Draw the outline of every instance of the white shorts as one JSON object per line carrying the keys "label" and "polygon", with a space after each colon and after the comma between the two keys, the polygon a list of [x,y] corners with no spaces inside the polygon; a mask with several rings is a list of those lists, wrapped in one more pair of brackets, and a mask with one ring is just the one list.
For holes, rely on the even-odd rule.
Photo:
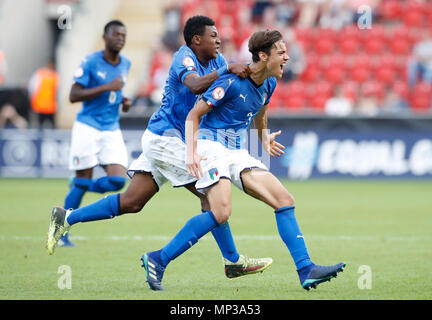
{"label": "white shorts", "polygon": [[197,145],[197,152],[198,154],[207,158],[207,160],[201,161],[201,165],[204,175],[197,182],[195,186],[197,190],[203,193],[203,189],[207,188],[217,183],[220,178],[225,178],[230,179],[233,184],[242,191],[244,191],[243,185],[241,179],[241,173],[246,169],[258,168],[263,170],[268,171],[267,166],[260,161],[251,156],[246,149],[232,150],[225,147],[220,143],[215,141],[199,139]]}
{"label": "white shorts", "polygon": [[133,161],[127,171],[128,175],[131,177],[134,172],[151,172],[155,181],[159,188],[166,182],[169,180],[174,187],[180,187],[195,182],[195,178],[187,173],[186,162],[186,144],[178,137],[163,136],[155,134],[148,130],[146,130],[142,137],[142,153],[137,159]]}
{"label": "white shorts", "polygon": [[78,121],[75,121],[73,125],[71,136],[71,144],[69,160],[69,169],[74,171],[92,168],[98,165],[120,164],[126,168],[128,164],[128,156],[126,147],[120,129],[112,131],[102,131],[85,124]]}

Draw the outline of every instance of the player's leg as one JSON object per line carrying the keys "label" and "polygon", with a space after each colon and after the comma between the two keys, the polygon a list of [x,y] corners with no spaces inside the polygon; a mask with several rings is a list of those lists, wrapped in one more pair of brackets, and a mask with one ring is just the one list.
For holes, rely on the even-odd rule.
{"label": "player's leg", "polygon": [[[228,220],[215,228],[211,231],[213,236],[214,237],[223,256],[224,267],[225,273],[228,278],[233,278],[256,273],[262,272],[272,264],[273,260],[270,258],[250,258],[238,252],[235,244]],[[206,196],[202,193],[196,190],[195,183],[184,186],[186,188],[200,199],[201,203],[202,213],[210,209],[210,205]]]}
{"label": "player's leg", "polygon": [[275,216],[279,234],[289,250],[296,266],[299,276],[301,284],[307,291],[311,287],[315,288],[320,283],[331,279],[336,276],[337,272],[342,271],[346,264],[341,263],[331,266],[318,266],[314,265],[310,258],[303,234],[302,234],[295,215],[295,205],[294,198],[274,175],[267,171],[252,169],[241,172],[241,178],[245,192],[255,198],[264,202],[270,206],[275,210]]}
{"label": "player's leg", "polygon": [[132,180],[125,192],[121,194],[117,193],[108,195],[101,199],[93,203],[74,210],[66,210],[55,206],[51,215],[51,221],[48,234],[47,247],[48,253],[51,254],[54,252],[55,246],[61,235],[65,234],[70,230],[71,226],[79,222],[83,222],[96,221],[113,218],[125,213],[134,213],[139,212],[150,199],[157,193],[159,189],[153,178],[152,173],[143,172],[133,174]]}
{"label": "player's leg", "polygon": [[211,211],[206,211],[191,218],[186,223],[167,245],[159,250],[145,253],[141,258],[144,267],[146,271],[147,281],[152,290],[164,290],[161,283],[164,271],[169,263],[194,245],[200,238],[213,229],[228,220],[231,212],[231,182],[227,179],[221,179],[215,184],[206,190],[206,194],[210,205]]}
{"label": "player's leg", "polygon": [[[86,169],[78,170],[75,172],[75,176],[71,182],[69,191],[65,198],[64,203],[64,208],[69,209],[77,209],[80,205],[85,194],[88,190],[88,181],[92,181],[93,168],[88,168]],[[69,233],[67,233],[61,237],[59,241],[58,246],[75,246],[75,244],[70,241],[69,237]]]}

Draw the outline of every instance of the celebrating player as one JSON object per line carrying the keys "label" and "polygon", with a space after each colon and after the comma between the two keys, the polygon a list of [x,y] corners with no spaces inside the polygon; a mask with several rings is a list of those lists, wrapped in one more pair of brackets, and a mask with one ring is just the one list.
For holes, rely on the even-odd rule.
{"label": "celebrating player", "polygon": [[310,259],[305,242],[294,213],[295,206],[293,197],[263,163],[252,157],[244,146],[246,131],[253,119],[263,147],[271,156],[280,156],[285,148],[275,140],[281,131],[270,134],[267,130],[267,120],[266,109],[276,85],[276,78],[281,78],[284,66],[289,59],[281,34],[275,30],[254,32],[249,41],[249,50],[252,54],[253,62],[250,67],[252,73],[246,80],[231,74],[225,75],[216,80],[197,103],[187,116],[186,125],[187,162],[188,172],[198,179],[195,187],[206,194],[212,209],[206,216],[201,215],[191,218],[169,243],[160,250],[146,253],[142,256],[150,288],[154,290],[164,290],[161,281],[168,263],[188,249],[202,236],[227,221],[231,213],[231,182],[246,193],[270,206],[274,209],[279,234],[288,248],[295,263],[302,287],[308,290],[322,282],[329,280],[345,267],[345,262],[330,266],[315,265]]}
{"label": "celebrating player", "polygon": [[[128,164],[127,152],[119,126],[119,108],[120,104],[125,112],[129,110],[131,103],[130,99],[123,97],[122,92],[131,64],[128,58],[120,54],[126,40],[126,29],[122,21],[114,20],[107,23],[104,28],[103,39],[105,43],[105,49],[88,55],[83,59],[79,68],[75,71],[73,84],[70,93],[70,102],[82,101],[83,105],[73,125],[72,132],[69,168],[75,171],[75,176],[71,182],[70,189],[63,204],[66,209],[75,209],[79,207],[84,194],[88,191],[103,193],[122,189],[126,181],[126,168]],[[100,164],[106,172],[106,176],[92,180],[93,168]],[[61,244],[65,246],[73,246],[66,233],[61,239]]]}
{"label": "celebrating player", "polygon": [[[249,73],[249,66],[240,64],[227,64],[223,56],[219,53],[220,41],[214,21],[207,17],[201,16],[194,16],[187,21],[184,30],[184,36],[186,44],[175,53],[173,62],[169,72],[161,107],[151,118],[147,128],[142,137],[142,144],[143,152],[129,167],[128,172],[132,177],[131,183],[123,194],[112,194],[94,203],[76,210],[67,210],[57,207],[53,208],[48,243],[48,252],[52,254],[57,239],[71,228],[75,223],[112,218],[121,214],[139,212],[144,206],[158,191],[161,186],[168,180],[176,187],[183,186],[200,198],[202,210],[201,216],[205,217],[212,214],[206,197],[195,190],[194,184],[197,180],[186,172],[186,147],[184,141],[184,125],[186,117],[196,101],[196,95],[203,92],[218,78],[231,72],[243,78],[247,77]],[[238,253],[228,223],[224,223],[212,231],[224,258],[226,276],[231,278],[263,271],[272,263],[272,258],[252,259]]]}

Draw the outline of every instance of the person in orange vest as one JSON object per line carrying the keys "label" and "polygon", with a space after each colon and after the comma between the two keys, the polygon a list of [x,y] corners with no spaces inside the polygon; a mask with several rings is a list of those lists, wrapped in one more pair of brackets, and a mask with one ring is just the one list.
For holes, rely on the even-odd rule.
{"label": "person in orange vest", "polygon": [[58,85],[58,74],[55,69],[54,63],[51,60],[47,65],[36,70],[32,76],[29,83],[29,95],[31,108],[38,118],[38,124],[39,128],[46,127],[55,128],[55,114],[57,110],[57,100],[56,96]]}

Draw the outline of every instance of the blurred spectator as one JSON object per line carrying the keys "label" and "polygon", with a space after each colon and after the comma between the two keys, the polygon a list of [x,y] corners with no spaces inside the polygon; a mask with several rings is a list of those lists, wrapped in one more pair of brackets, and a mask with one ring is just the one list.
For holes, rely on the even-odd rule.
{"label": "blurred spectator", "polygon": [[319,20],[319,26],[322,28],[326,28],[338,30],[342,29],[343,27],[352,23],[354,15],[353,9],[349,6],[347,0],[327,0],[323,5],[321,14]]}
{"label": "blurred spectator", "polygon": [[353,110],[353,104],[352,100],[347,97],[344,92],[341,86],[335,86],[334,93],[332,97],[326,101],[325,106],[325,112],[327,115],[334,116],[342,117],[347,116],[351,114]]}
{"label": "blurred spectator", "polygon": [[377,96],[370,92],[364,92],[360,90],[361,91],[355,105],[355,112],[360,115],[373,117],[377,115],[379,111],[379,108],[377,100]]}
{"label": "blurred spectator", "polygon": [[164,34],[162,38],[162,41],[166,47],[175,52],[180,46],[179,37],[180,31],[178,31],[182,29],[181,23],[182,9],[181,5],[181,1],[175,0],[171,0],[165,8],[164,15],[164,23],[165,25]]}
{"label": "blurred spectator", "polygon": [[234,42],[229,39],[224,39],[221,44],[222,48],[222,54],[225,58],[228,64],[233,63],[238,63],[239,59],[238,51]]}
{"label": "blurred spectator", "polygon": [[263,22],[263,18],[266,8],[273,5],[272,1],[264,0],[256,0],[251,10],[252,12],[252,22],[255,24],[262,24]]}
{"label": "blurred spectator", "polygon": [[300,6],[300,13],[298,19],[298,27],[307,29],[308,28],[313,28],[316,24],[320,13],[321,7],[326,0],[297,0]]}
{"label": "blurred spectator", "polygon": [[8,103],[1,105],[0,108],[0,128],[11,128],[22,129],[27,128],[28,123],[27,122],[25,118],[18,114],[17,110],[15,108],[12,104]]}
{"label": "blurred spectator", "polygon": [[45,66],[38,69],[34,72],[30,79],[28,87],[28,91],[30,99],[30,104],[33,111],[36,115],[39,128],[55,128],[55,116],[57,109],[57,98],[58,78],[58,73],[56,72],[54,62],[50,61]]}
{"label": "blurred spectator", "polygon": [[5,56],[3,51],[1,49],[0,52],[0,86],[4,84],[5,78],[7,71],[7,65]]}
{"label": "blurred spectator", "polygon": [[292,24],[295,19],[297,15],[297,8],[296,1],[294,0],[278,0],[280,1],[275,1],[276,5],[277,17],[278,24],[282,25],[283,26],[288,26]]}
{"label": "blurred spectator", "polygon": [[7,69],[7,65],[6,58],[3,51],[0,49],[0,128],[13,128],[22,129],[27,127],[28,123],[24,116],[17,111],[20,106],[21,111],[25,111],[23,109],[28,108],[27,100],[27,96],[22,93],[20,89],[12,89],[4,87],[6,77]]}
{"label": "blurred spectator", "polygon": [[306,67],[306,61],[303,49],[299,42],[297,41],[295,32],[292,28],[287,28],[282,31],[287,47],[289,59],[285,66],[282,80],[286,82],[293,80],[297,78],[302,74]]}
{"label": "blurred spectator", "polygon": [[425,29],[423,33],[423,39],[414,46],[412,56],[408,62],[407,69],[408,82],[411,87],[415,86],[420,78],[425,82],[432,84],[432,38],[429,30]]}
{"label": "blurred spectator", "polygon": [[410,109],[408,104],[396,91],[395,92],[391,86],[389,86],[386,91],[386,93],[382,104],[379,111],[385,114],[397,114],[406,113],[410,111]]}

